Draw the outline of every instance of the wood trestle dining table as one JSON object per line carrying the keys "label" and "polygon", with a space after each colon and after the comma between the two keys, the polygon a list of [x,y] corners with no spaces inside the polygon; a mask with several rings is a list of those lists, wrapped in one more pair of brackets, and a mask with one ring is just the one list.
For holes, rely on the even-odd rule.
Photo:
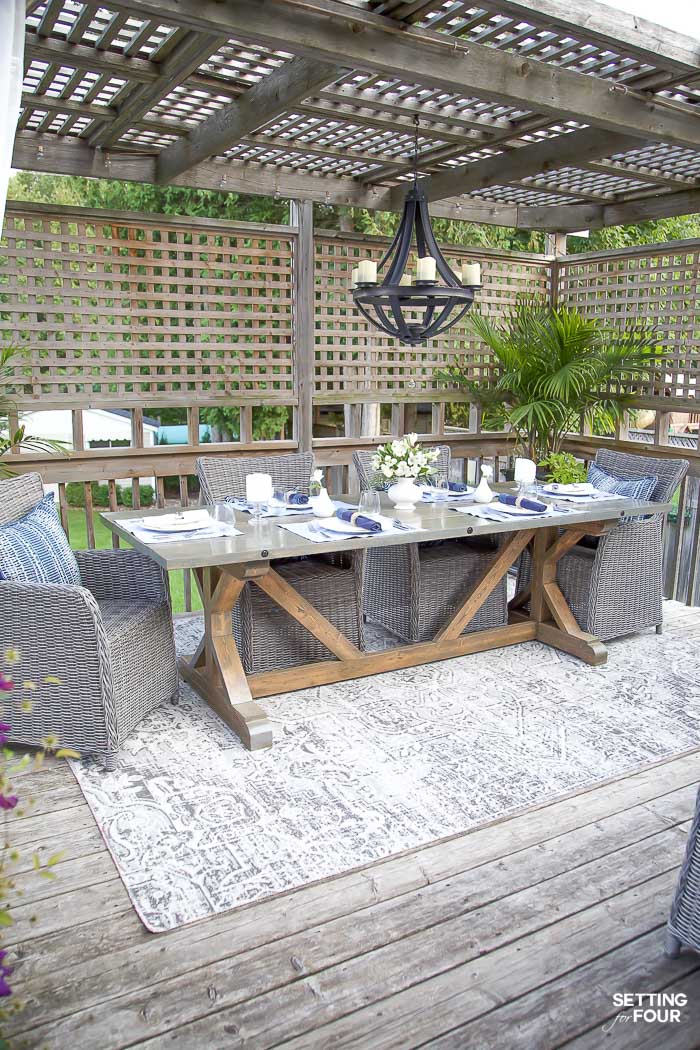
{"label": "wood trestle dining table", "polygon": [[[133,510],[103,513],[102,520],[120,539],[142,551],[168,571],[192,569],[200,592],[204,611],[204,636],[195,653],[178,661],[181,674],[252,751],[272,746],[272,725],[257,698],[375,674],[536,640],[597,666],[607,660],[607,649],[599,639],[581,630],[557,582],[557,562],[585,536],[601,536],[616,526],[622,516],[667,513],[670,506],[628,499],[574,505],[569,512],[495,521],[455,511],[456,503],[420,503],[413,513],[399,515],[408,524],[418,524],[423,530],[337,537],[322,543],[312,542],[278,526],[292,519],[271,517],[254,526],[249,515],[236,510],[236,525],[241,535],[212,538],[187,537],[173,542],[143,542],[124,527],[124,522],[137,517]],[[361,651],[277,572],[273,564],[279,559],[400,544],[498,535],[500,545],[476,584],[432,640],[376,651]],[[258,587],[325,646],[335,658],[246,676],[232,631],[232,610],[246,584]],[[466,634],[462,633],[488,597],[528,545],[532,556],[531,584],[511,598],[507,625]],[[396,516],[387,496],[382,495],[382,511]],[[139,518],[174,510],[139,510]],[[308,521],[313,516],[294,514],[293,521]]]}

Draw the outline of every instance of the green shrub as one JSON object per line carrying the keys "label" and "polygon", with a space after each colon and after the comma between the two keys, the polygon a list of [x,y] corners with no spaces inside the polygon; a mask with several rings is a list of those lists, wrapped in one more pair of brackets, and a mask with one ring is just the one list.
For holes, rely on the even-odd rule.
{"label": "green shrub", "polygon": [[[82,482],[71,482],[66,485],[66,496],[69,507],[85,507],[85,484]],[[93,506],[103,508],[109,506],[109,488],[107,483],[100,483],[92,482],[91,487]]]}
{"label": "green shrub", "polygon": [[[155,492],[153,486],[146,484],[140,484],[139,489],[141,506],[145,507],[153,505],[155,498]],[[133,504],[131,487],[125,486],[119,490],[119,502],[126,507],[131,507]]]}

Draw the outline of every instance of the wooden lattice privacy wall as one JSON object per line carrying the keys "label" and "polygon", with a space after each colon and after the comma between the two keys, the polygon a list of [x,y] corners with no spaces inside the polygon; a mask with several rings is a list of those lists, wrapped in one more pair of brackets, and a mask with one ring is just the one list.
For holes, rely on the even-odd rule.
{"label": "wooden lattice privacy wall", "polygon": [[585,314],[621,328],[639,322],[647,322],[655,327],[666,354],[665,366],[645,388],[636,388],[640,401],[647,401],[653,407],[661,400],[674,403],[671,407],[692,407],[698,395],[700,376],[700,244],[695,240],[588,254],[559,260],[556,265],[556,296],[559,303],[575,306]]}
{"label": "wooden lattice privacy wall", "polygon": [[[16,373],[15,397],[19,407],[158,404],[188,405],[264,403],[299,404],[299,361],[313,359],[315,375],[303,387],[319,402],[419,400],[441,401],[464,397],[438,381],[436,371],[459,359],[473,378],[484,378],[490,366],[489,354],[463,323],[425,348],[403,348],[369,325],[355,312],[349,289],[351,269],[360,257],[381,258],[385,240],[344,234],[317,234],[314,247],[314,343],[311,354],[299,355],[295,294],[295,270],[298,239],[295,227],[239,224],[215,220],[101,213],[93,210],[10,204],[0,254],[0,339],[30,347],[26,366]],[[575,304],[589,315],[620,325],[645,318],[656,323],[669,363],[642,394],[649,401],[693,405],[700,373],[700,243],[685,242],[569,257],[554,263],[542,256],[477,249],[445,249],[455,267],[467,258],[481,261],[484,282],[476,307],[497,318],[521,294],[553,295],[559,302]]]}
{"label": "wooden lattice privacy wall", "polygon": [[97,212],[9,207],[5,223],[4,247],[0,249],[0,332],[3,339],[31,347],[31,365],[17,377],[17,402],[70,405],[141,402],[193,404],[255,400],[293,402],[294,396],[293,238],[289,231],[213,222],[102,215]]}

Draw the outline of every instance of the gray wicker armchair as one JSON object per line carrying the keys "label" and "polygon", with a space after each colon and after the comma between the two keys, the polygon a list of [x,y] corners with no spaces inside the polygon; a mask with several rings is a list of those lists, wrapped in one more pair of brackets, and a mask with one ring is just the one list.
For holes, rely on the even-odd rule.
{"label": "gray wicker armchair", "polygon": [[[233,612],[233,632],[245,671],[249,674],[332,658],[333,654],[258,588],[246,583]],[[285,559],[274,562],[274,569],[335,626],[357,646],[363,646],[363,629],[361,607],[363,556],[360,551],[341,559],[322,555],[301,559]],[[295,487],[307,492],[313,465],[312,453],[296,453],[270,457],[203,457],[197,460],[197,473],[200,485],[202,502],[211,504],[222,501],[228,496],[245,496],[245,476],[253,471],[271,474],[275,488],[288,490]]]}
{"label": "gray wicker armchair", "polygon": [[[560,560],[557,571],[557,580],[581,629],[603,640],[624,636],[652,626],[660,633],[663,621],[663,515],[657,514],[645,518],[624,520],[592,546],[578,545]],[[668,503],[686,474],[689,464],[683,459],[660,459],[600,449],[594,461],[606,472],[624,480],[652,475],[659,477],[651,498],[654,502]],[[530,581],[531,565],[529,552],[521,556],[518,589],[526,587]]]}
{"label": "gray wicker armchair", "polygon": [[[3,694],[3,719],[12,726],[11,742],[37,747],[48,734],[57,735],[61,745],[77,749],[82,755],[100,754],[109,770],[114,768],[117,752],[137,723],[160,703],[177,695],[178,681],[167,575],[152,560],[132,550],[75,551],[83,585],[76,586],[0,581],[0,651],[13,646],[21,651],[21,678],[40,681],[45,675],[56,675],[61,683],[44,690],[28,712],[22,711],[16,693]],[[28,474],[0,482],[0,524],[9,524],[29,512],[44,495],[40,475]]]}
{"label": "gray wicker armchair", "polygon": [[700,792],[698,792],[694,818],[689,834],[684,859],[682,864],[666,930],[664,949],[667,956],[675,959],[680,953],[681,948],[686,947],[700,953]]}
{"label": "gray wicker armchair", "polygon": [[[419,642],[431,640],[443,624],[458,608],[494,556],[494,547],[487,541],[481,544],[472,540],[450,540],[434,544],[410,544],[367,551],[364,576],[363,609],[367,619],[379,624],[405,641]],[[507,621],[507,594],[505,577],[481,607],[463,633],[504,626]],[[371,462],[374,452],[355,452],[353,458],[361,489],[382,488],[386,480],[372,470]],[[449,473],[450,447],[439,446],[440,454],[434,467],[445,474]]]}

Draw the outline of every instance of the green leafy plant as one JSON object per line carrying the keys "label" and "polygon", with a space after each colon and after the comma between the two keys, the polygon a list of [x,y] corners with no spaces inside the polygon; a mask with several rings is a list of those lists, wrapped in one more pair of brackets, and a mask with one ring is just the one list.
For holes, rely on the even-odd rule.
{"label": "green leafy plant", "polygon": [[463,388],[491,414],[502,410],[505,422],[516,433],[518,450],[538,462],[553,452],[559,452],[567,432],[578,430],[582,422],[603,433],[610,433],[633,399],[632,387],[647,380],[661,362],[656,331],[644,325],[632,325],[623,330],[608,328],[593,319],[586,318],[575,308],[554,308],[542,300],[522,300],[497,324],[480,314],[472,315],[470,325],[493,352],[495,378],[483,383],[472,380],[459,365],[439,373],[440,377]]}
{"label": "green leafy plant", "polygon": [[547,481],[563,484],[569,484],[581,482],[585,482],[587,478],[587,471],[585,465],[579,462],[571,453],[561,452],[552,453],[539,463],[540,467],[548,468],[547,473]]}
{"label": "green leafy plant", "polygon": [[16,380],[15,373],[18,366],[17,360],[27,351],[11,343],[0,347],[0,477],[11,475],[12,471],[7,464],[2,462],[4,457],[13,449],[21,449],[26,452],[66,453],[63,443],[27,436],[24,425],[11,431],[10,417],[15,407],[14,401],[8,391],[12,383]]}

